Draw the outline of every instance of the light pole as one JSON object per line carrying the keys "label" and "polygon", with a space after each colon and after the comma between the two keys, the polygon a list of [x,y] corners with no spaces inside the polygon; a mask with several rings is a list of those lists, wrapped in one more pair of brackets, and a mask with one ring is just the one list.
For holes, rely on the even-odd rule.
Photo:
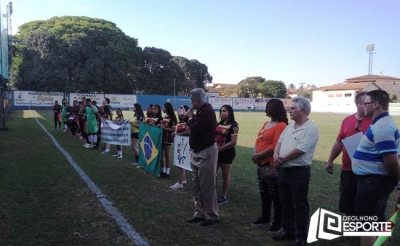
{"label": "light pole", "polygon": [[174,91],[174,110],[176,107],[176,90],[175,81],[175,77],[173,81]]}
{"label": "light pole", "polygon": [[366,49],[369,54],[369,60],[368,77],[368,90],[370,90],[370,78],[372,74],[373,55],[374,53],[375,55],[374,50],[374,44],[371,44],[366,46]]}

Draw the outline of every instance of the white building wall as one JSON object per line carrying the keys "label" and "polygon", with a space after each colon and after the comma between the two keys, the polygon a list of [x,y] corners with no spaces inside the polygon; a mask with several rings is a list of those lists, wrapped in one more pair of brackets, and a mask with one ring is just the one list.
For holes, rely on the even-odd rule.
{"label": "white building wall", "polygon": [[355,112],[356,108],[355,104],[354,104],[356,92],[355,90],[343,90],[341,91],[313,91],[313,100],[311,104],[312,108],[312,112],[327,112],[344,113],[348,113]]}

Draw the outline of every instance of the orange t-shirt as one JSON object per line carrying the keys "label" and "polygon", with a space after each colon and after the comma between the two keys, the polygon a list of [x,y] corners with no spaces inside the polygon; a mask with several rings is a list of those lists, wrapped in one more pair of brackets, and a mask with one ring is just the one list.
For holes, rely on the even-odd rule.
{"label": "orange t-shirt", "polygon": [[[282,132],[283,132],[287,125],[283,122],[279,122],[274,126],[266,130],[264,130],[265,126],[268,122],[266,122],[262,127],[258,133],[258,136],[256,140],[255,145],[257,146],[256,153],[258,153],[268,149],[274,150],[277,143]],[[269,162],[271,167],[274,166],[274,161],[273,156],[268,156],[270,157],[266,157],[261,160],[261,164],[265,164],[265,163]]]}

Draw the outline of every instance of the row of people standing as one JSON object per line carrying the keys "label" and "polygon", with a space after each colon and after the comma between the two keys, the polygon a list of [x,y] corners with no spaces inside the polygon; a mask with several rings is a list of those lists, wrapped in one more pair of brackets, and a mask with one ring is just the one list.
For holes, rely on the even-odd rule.
{"label": "row of people standing", "polygon": [[[319,136],[319,132],[316,126],[308,117],[311,111],[311,107],[309,101],[305,98],[299,97],[292,100],[293,103],[289,110],[289,116],[294,121],[288,124],[287,112],[281,100],[277,99],[272,99],[267,102],[265,111],[267,116],[272,119],[264,123],[257,136],[252,157],[252,161],[257,165],[258,183],[258,187],[261,197],[261,216],[252,222],[252,226],[258,227],[263,226],[269,228],[267,234],[272,236],[273,240],[296,240],[295,245],[306,245],[310,209],[309,211],[308,192],[310,177],[310,168]],[[271,211],[273,205],[274,211],[274,215],[272,220]]]}
{"label": "row of people standing", "polygon": [[[167,101],[163,106],[162,111],[166,115],[161,119],[160,106],[156,104],[148,106],[146,123],[159,126],[163,129],[163,134],[162,138],[163,150],[161,165],[162,170],[160,176],[162,178],[169,178],[171,166],[171,148],[175,135],[190,135],[190,129],[187,124],[189,120],[187,116],[180,113],[182,110],[186,112],[191,109],[186,105],[184,105],[177,110],[179,121],[176,117],[172,104]],[[215,141],[217,142],[218,150],[217,171],[221,167],[223,179],[223,188],[221,196],[219,196],[217,202],[221,205],[227,203],[227,195],[230,184],[230,178],[231,166],[236,154],[235,147],[237,143],[238,133],[238,125],[235,119],[233,110],[230,105],[223,105],[219,110],[220,121],[215,123],[217,123],[215,131],[216,133]],[[183,185],[187,183],[185,176],[185,169],[178,167],[178,182],[169,187],[176,190],[183,188]]]}

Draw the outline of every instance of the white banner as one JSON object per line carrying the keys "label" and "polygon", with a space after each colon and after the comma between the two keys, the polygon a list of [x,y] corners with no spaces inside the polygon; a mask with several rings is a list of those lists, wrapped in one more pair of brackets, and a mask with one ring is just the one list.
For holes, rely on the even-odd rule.
{"label": "white banner", "polygon": [[174,159],[173,161],[174,165],[183,168],[187,170],[192,171],[190,164],[190,162],[192,155],[192,151],[190,150],[189,143],[189,136],[175,135],[174,140]]}
{"label": "white banner", "polygon": [[233,109],[245,109],[247,110],[248,108],[253,109],[254,105],[254,99],[252,98],[235,98],[233,101]]}
{"label": "white banner", "polygon": [[121,108],[123,110],[129,108],[127,109],[132,109],[134,105],[137,101],[136,95],[125,95],[109,94],[105,94],[105,97],[110,99],[110,104],[114,112],[117,108]]}
{"label": "white banner", "polygon": [[71,106],[73,104],[71,103],[75,100],[79,101],[78,102],[82,101],[83,96],[84,97],[87,99],[91,99],[92,101],[96,101],[97,105],[97,106],[101,106],[104,99],[104,94],[83,93],[70,93],[69,96],[69,100]]}
{"label": "white banner", "polygon": [[209,97],[209,102],[212,106],[215,109],[219,109],[224,105],[228,105],[232,106],[232,98],[221,98],[223,97],[215,98],[211,97],[210,99]]}
{"label": "white banner", "polygon": [[47,92],[25,91],[13,91],[14,95],[13,97],[14,105],[15,106],[33,106],[46,107],[50,107],[54,105],[54,101],[57,100],[61,106],[63,97],[63,93],[61,92]]}
{"label": "white banner", "polygon": [[128,119],[122,121],[118,122],[110,121],[111,120],[102,121],[101,126],[101,136],[102,142],[115,145],[131,146],[131,126]]}

